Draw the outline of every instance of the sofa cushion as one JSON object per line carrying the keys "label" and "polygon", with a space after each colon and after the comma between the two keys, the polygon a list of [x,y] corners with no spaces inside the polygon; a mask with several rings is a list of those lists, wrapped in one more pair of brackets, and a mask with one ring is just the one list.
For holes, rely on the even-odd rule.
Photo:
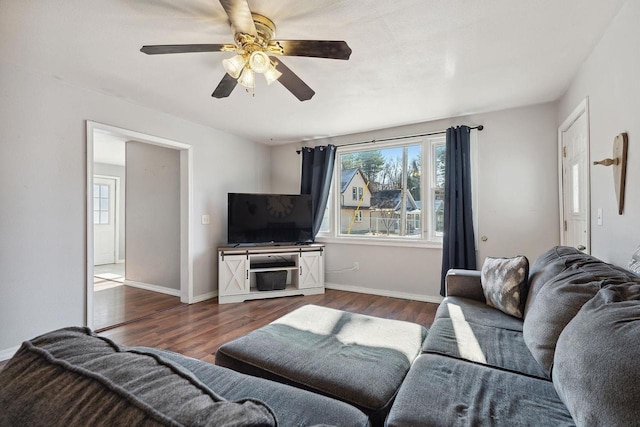
{"label": "sofa cushion", "polygon": [[442,426],[529,426],[544,427],[575,426],[570,414],[558,396],[551,382],[434,354],[423,354],[417,358],[400,389],[387,420],[387,427]]}
{"label": "sofa cushion", "polygon": [[553,382],[560,397],[564,402],[578,425],[609,426],[624,426],[637,425],[640,418],[640,408],[638,401],[640,394],[640,283],[609,286],[599,291],[597,295],[583,306],[577,315],[566,327],[558,339],[554,362]]}
{"label": "sofa cushion", "polygon": [[529,287],[524,315],[526,317],[530,307],[540,290],[547,282],[573,264],[573,263],[583,259],[588,256],[573,247],[560,246],[556,246],[547,251],[539,256],[530,268],[529,273]]}
{"label": "sofa cushion", "polygon": [[528,277],[529,263],[527,258],[523,256],[508,258],[497,258],[487,257],[483,264],[481,276],[481,280],[483,291],[487,305],[497,308],[505,313],[519,318],[523,317],[524,308],[528,287]]}
{"label": "sofa cushion", "polygon": [[435,319],[444,318],[462,318],[469,322],[472,322],[477,324],[517,331],[522,331],[523,325],[522,320],[506,314],[489,306],[484,302],[462,297],[453,297],[446,297],[439,306],[436,312]]}
{"label": "sofa cushion", "polygon": [[361,411],[352,406],[345,403],[322,395],[261,378],[250,376],[222,367],[175,353],[157,349],[135,347],[139,351],[154,353],[185,368],[212,390],[226,399],[234,401],[249,399],[257,399],[267,404],[274,412],[279,427],[291,427],[321,425],[340,425],[358,427],[367,427],[369,423],[368,417]]}
{"label": "sofa cushion", "polygon": [[419,353],[426,334],[426,329],[418,324],[351,313],[313,305],[306,305],[261,328],[221,346],[216,353],[216,364],[241,372],[270,379],[326,395],[356,406],[369,415],[373,423],[383,422],[397,391],[413,361]]}
{"label": "sofa cushion", "polygon": [[548,380],[547,376],[533,357],[523,341],[522,332],[468,322],[464,318],[438,318],[430,328],[423,347],[423,352],[444,355],[485,365]]}
{"label": "sofa cushion", "polygon": [[573,265],[588,266],[596,267],[600,269],[600,275],[603,279],[607,274],[613,277],[623,277],[628,278],[632,277],[632,273],[620,267],[607,264],[597,258],[582,252],[573,247],[557,246],[539,256],[530,269],[529,276],[529,287],[524,316],[526,318],[530,309],[534,302],[538,293],[547,282]]}
{"label": "sofa cushion", "polygon": [[581,260],[577,260],[570,266],[550,280],[540,289],[525,318],[523,330],[525,342],[532,354],[547,374],[551,375],[556,342],[562,331],[585,303],[589,300],[604,286],[627,282],[634,274],[617,267],[612,266],[589,256],[584,256]]}
{"label": "sofa cushion", "polygon": [[46,334],[25,343],[0,373],[0,425],[158,425],[275,426],[276,420],[270,409],[261,402],[247,399],[236,403],[224,400],[179,366],[153,356],[126,350],[106,338],[95,336],[88,328],[66,328]]}

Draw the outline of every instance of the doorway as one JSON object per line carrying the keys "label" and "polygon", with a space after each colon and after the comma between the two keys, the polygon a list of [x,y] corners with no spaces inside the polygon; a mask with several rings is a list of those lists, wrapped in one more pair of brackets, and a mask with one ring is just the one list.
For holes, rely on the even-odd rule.
{"label": "doorway", "polygon": [[[86,228],[87,232],[86,259],[87,263],[86,304],[86,325],[93,329],[103,329],[114,324],[123,323],[184,303],[193,303],[191,240],[191,203],[192,161],[191,146],[181,143],[103,124],[87,121],[87,211]],[[171,152],[175,151],[179,171],[175,178],[179,180],[177,191],[179,202],[179,219],[175,221],[179,238],[176,242],[179,261],[179,289],[163,293],[163,289],[146,289],[139,283],[126,280],[125,267],[125,188],[126,184],[125,169],[125,149],[127,141],[134,141],[137,145],[167,149]],[[140,302],[137,307],[134,302]]]}
{"label": "doorway", "polygon": [[559,160],[560,210],[560,232],[562,245],[574,247],[586,253],[591,253],[590,242],[590,172],[588,108],[588,101],[586,98],[559,127]]}

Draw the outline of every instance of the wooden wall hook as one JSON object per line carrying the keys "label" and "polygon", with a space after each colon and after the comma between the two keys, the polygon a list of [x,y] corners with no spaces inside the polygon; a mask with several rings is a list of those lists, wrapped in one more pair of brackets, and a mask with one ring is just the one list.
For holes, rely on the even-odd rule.
{"label": "wooden wall hook", "polygon": [[609,158],[593,162],[594,165],[600,165],[609,166],[613,165],[613,172],[614,184],[618,206],[618,213],[621,215],[623,211],[624,203],[625,182],[626,172],[628,138],[627,133],[621,133],[615,137],[613,147],[613,158]]}

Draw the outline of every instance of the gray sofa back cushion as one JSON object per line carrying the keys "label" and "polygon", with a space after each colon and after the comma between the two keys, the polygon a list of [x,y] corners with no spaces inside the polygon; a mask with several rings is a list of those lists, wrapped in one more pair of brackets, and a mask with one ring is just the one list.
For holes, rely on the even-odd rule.
{"label": "gray sofa back cushion", "polygon": [[588,301],[603,287],[638,280],[637,276],[626,270],[606,263],[588,255],[583,254],[579,257],[575,256],[564,257],[567,268],[549,280],[540,289],[534,299],[530,304],[526,313],[523,325],[523,337],[532,354],[548,375],[552,374],[553,359],[557,340],[564,328],[578,312],[583,305]]}
{"label": "gray sofa back cushion", "polygon": [[623,285],[610,286],[601,290],[593,299],[586,303],[575,317],[566,327],[558,339],[554,362],[553,382],[558,394],[565,404],[578,425],[601,426],[625,426],[638,425],[640,418],[640,406],[638,402],[640,394],[640,283]]}
{"label": "gray sofa back cushion", "polygon": [[560,274],[550,281],[540,290],[523,323],[523,338],[532,355],[540,365],[547,376],[550,376],[557,339],[566,325],[575,316],[582,306],[598,292],[602,285],[602,281],[596,281],[590,274],[586,274],[580,269],[574,266]]}
{"label": "gray sofa back cushion", "polygon": [[570,266],[588,256],[572,247],[560,246],[556,246],[539,256],[529,270],[529,288],[525,307],[524,316],[526,317],[531,306],[541,288],[550,280]]}
{"label": "gray sofa back cushion", "polygon": [[155,425],[234,426],[238,425],[273,426],[277,423],[270,409],[258,401],[228,402],[215,394],[184,369],[155,355],[126,350],[106,338],[95,336],[88,328],[67,328],[49,333],[24,343],[17,353],[0,373],[0,425]]}

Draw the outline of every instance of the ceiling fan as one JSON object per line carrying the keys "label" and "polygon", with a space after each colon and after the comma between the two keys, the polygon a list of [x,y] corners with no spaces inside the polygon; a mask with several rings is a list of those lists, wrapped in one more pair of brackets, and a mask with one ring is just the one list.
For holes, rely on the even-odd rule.
{"label": "ceiling fan", "polygon": [[224,98],[229,96],[239,82],[248,89],[255,88],[255,73],[263,74],[269,84],[277,80],[301,101],[311,99],[315,92],[277,57],[284,56],[300,56],[348,60],[352,51],[345,41],[305,40],[275,40],[275,24],[268,18],[250,11],[247,0],[219,0],[229,18],[234,38],[234,44],[195,44],[173,45],[146,45],[141,48],[141,52],[151,55],[160,54],[199,52],[236,52],[236,56],[222,60],[226,73],[211,96],[218,98]]}

